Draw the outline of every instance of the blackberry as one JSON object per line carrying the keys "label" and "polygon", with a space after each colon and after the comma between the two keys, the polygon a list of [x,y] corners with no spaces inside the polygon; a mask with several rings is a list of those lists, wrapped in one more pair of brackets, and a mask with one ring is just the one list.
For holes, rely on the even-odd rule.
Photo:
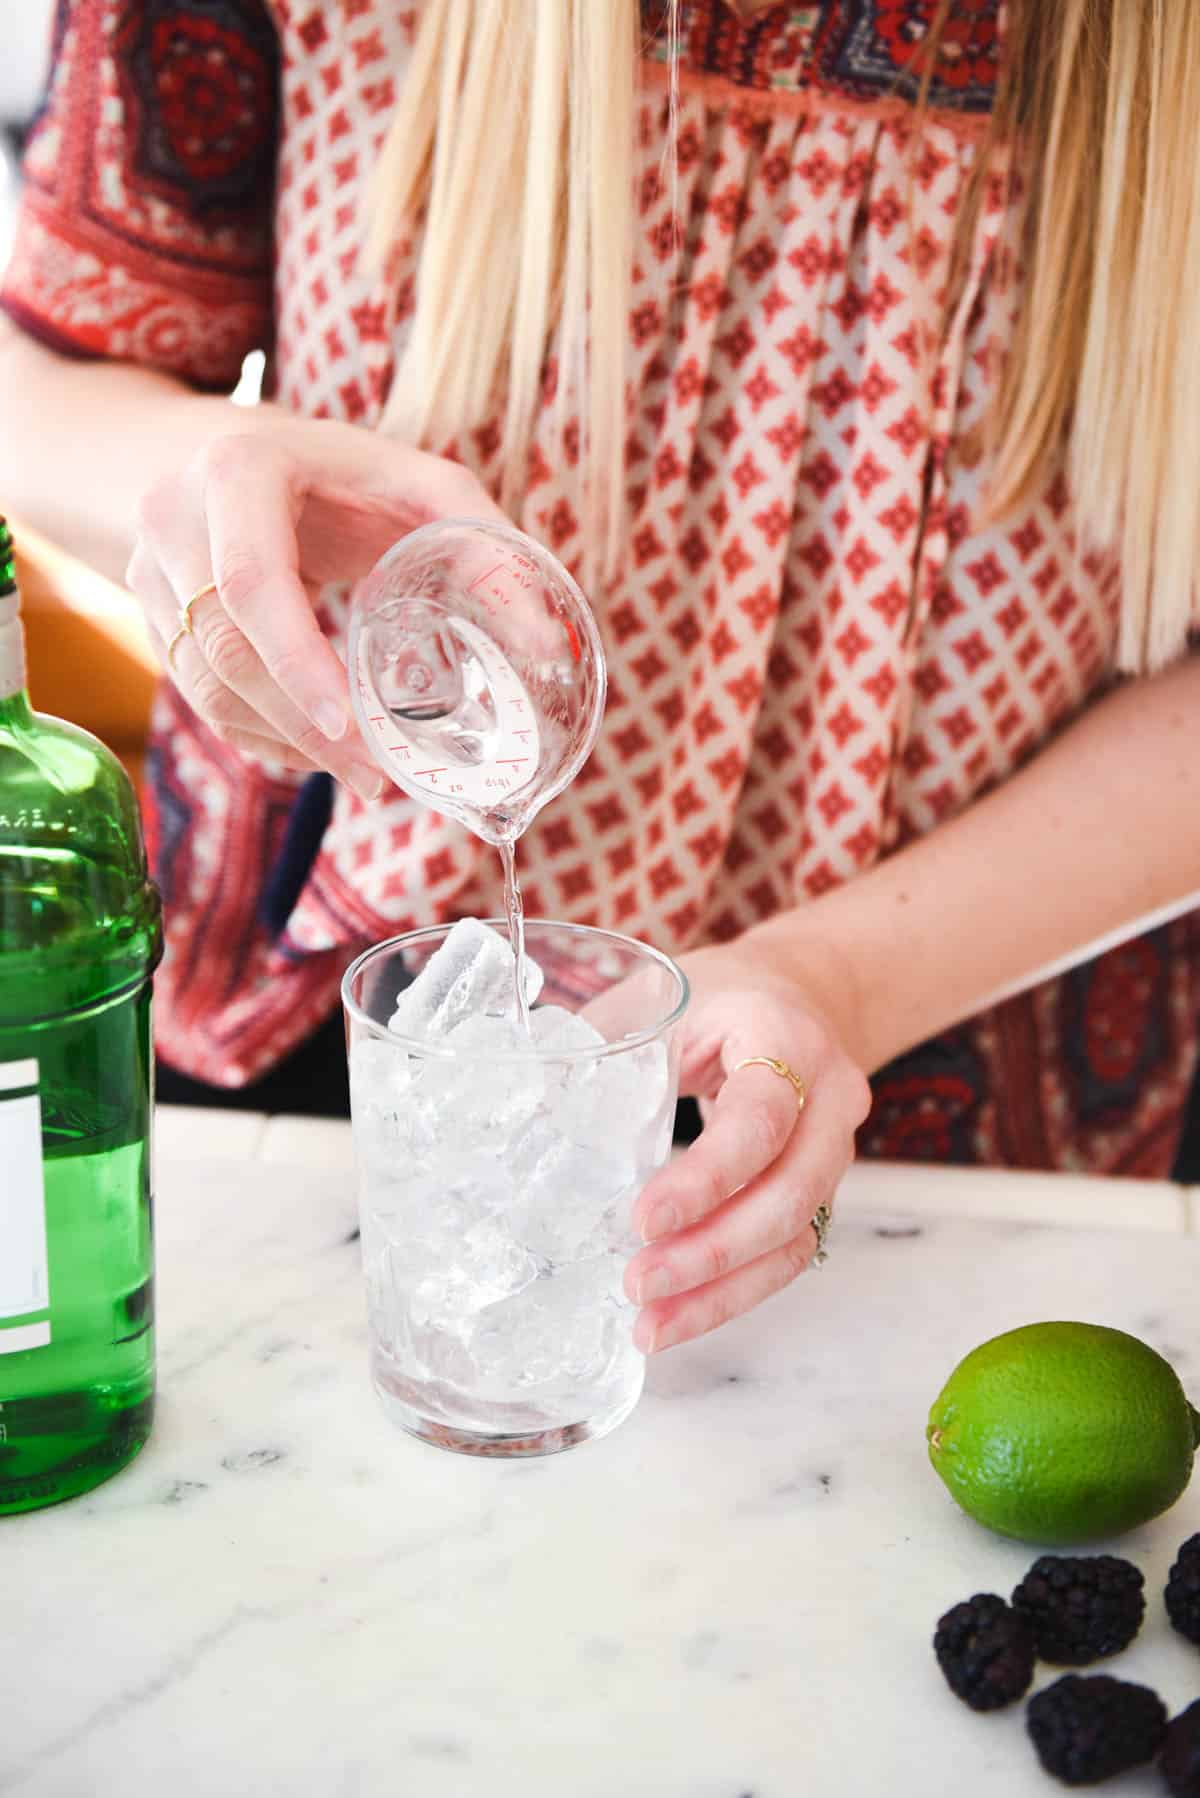
{"label": "blackberry", "polygon": [[1164,1596],[1167,1613],[1174,1628],[1188,1640],[1200,1647],[1200,1533],[1189,1538],[1180,1548],[1170,1573]]}
{"label": "blackberry", "polygon": [[990,1594],[977,1594],[947,1611],[939,1620],[933,1642],[936,1657],[951,1690],[977,1712],[999,1709],[1021,1697],[1032,1681],[1035,1658],[1033,1632],[1027,1620],[1017,1615],[1000,1597]]}
{"label": "blackberry", "polygon": [[1070,1673],[1035,1695],[1027,1706],[1027,1729],[1044,1770],[1068,1785],[1093,1784],[1153,1759],[1163,1742],[1167,1724],[1166,1708],[1152,1690],[1105,1675],[1082,1676]]}
{"label": "blackberry", "polygon": [[1168,1790],[1173,1798],[1200,1798],[1200,1700],[1192,1704],[1170,1723],[1160,1760],[1160,1767]]}
{"label": "blackberry", "polygon": [[1083,1666],[1125,1648],[1139,1632],[1145,1611],[1143,1574],[1129,1562],[1113,1556],[1074,1557],[1046,1555],[1039,1558],[1012,1594],[1012,1607],[1027,1617],[1032,1627],[1039,1657],[1056,1665]]}

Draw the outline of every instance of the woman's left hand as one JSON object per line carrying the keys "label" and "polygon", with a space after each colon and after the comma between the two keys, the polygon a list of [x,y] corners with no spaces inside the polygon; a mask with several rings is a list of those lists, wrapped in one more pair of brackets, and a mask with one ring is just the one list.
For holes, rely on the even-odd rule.
{"label": "woman's left hand", "polygon": [[[794,975],[780,973],[778,954],[751,933],[727,947],[709,948],[683,960],[693,993],[682,1027],[681,1093],[699,1097],[707,1122],[700,1139],[650,1181],[635,1206],[634,1223],[646,1245],[629,1264],[625,1291],[642,1309],[634,1332],[637,1346],[648,1354],[698,1336],[749,1310],[796,1278],[810,1264],[818,1244],[812,1219],[820,1204],[828,1204],[854,1156],[854,1135],[871,1106],[869,1082],[843,1046],[834,1017]],[[770,1058],[787,1064],[805,1085],[804,1107],[791,1081],[761,1063],[739,1066],[750,1058]]]}

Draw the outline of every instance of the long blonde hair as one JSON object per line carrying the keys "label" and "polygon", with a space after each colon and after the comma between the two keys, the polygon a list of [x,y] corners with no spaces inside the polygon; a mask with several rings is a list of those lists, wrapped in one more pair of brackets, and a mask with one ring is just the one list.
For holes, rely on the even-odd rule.
{"label": "long blonde hair", "polygon": [[[990,421],[991,513],[998,516],[1042,489],[1064,453],[1085,544],[1118,553],[1122,569],[1121,666],[1134,671],[1160,667],[1185,645],[1200,571],[1200,139],[1193,112],[1200,81],[1200,5],[1182,0],[1007,0],[1004,60],[990,135],[978,160],[977,192],[997,152],[1014,143],[1027,200],[1020,211],[1020,302],[1014,346]],[[450,440],[502,409],[506,503],[520,499],[534,421],[549,379],[556,382],[561,425],[570,395],[584,422],[578,469],[590,540],[612,562],[622,525],[636,73],[640,16],[638,0],[426,0],[413,61],[380,161],[373,198],[372,253],[383,262],[404,232],[423,228],[413,319],[384,422],[416,440]],[[956,3],[942,0],[914,67],[929,85]],[[679,0],[663,0],[675,33]]]}

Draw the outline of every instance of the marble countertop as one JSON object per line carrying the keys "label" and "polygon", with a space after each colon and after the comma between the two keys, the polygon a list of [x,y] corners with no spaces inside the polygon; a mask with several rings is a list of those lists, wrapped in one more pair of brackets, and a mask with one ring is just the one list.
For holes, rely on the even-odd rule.
{"label": "marble countertop", "polygon": [[[509,1464],[447,1456],[392,1431],[369,1391],[347,1130],[343,1126],[162,1113],[158,1141],[161,1412],[152,1443],[125,1474],[77,1502],[0,1525],[3,1601],[0,1793],[40,1798],[157,1794],[197,1798],[853,1798],[1049,1794],[1015,1711],[977,1719],[946,1692],[928,1644],[938,1613],[975,1590],[1009,1591],[1037,1552],[987,1535],[956,1511],[924,1460],[924,1416],[951,1365],[980,1339],[1023,1322],[1065,1315],[1133,1329],[1169,1355],[1196,1397],[1200,1360],[1194,1325],[1200,1257],[1194,1197],[1174,1187],[876,1167],[854,1170],[843,1189],[829,1267],[717,1336],[657,1359],[639,1410],[611,1438],[541,1462]],[[1171,1514],[1120,1545],[1147,1573],[1149,1616],[1138,1643],[1112,1667],[1156,1686],[1173,1711],[1200,1694],[1200,1657],[1168,1629],[1159,1596],[1176,1545],[1200,1525],[1200,1484]],[[1104,1788],[1127,1798],[1162,1790],[1148,1772]]]}

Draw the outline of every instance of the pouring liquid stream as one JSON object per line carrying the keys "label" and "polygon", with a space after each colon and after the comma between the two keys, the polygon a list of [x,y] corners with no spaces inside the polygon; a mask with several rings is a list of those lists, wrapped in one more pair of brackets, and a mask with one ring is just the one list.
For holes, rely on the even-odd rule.
{"label": "pouring liquid stream", "polygon": [[515,992],[517,1015],[527,1036],[532,1036],[525,982],[525,942],[523,902],[516,871],[515,841],[505,841],[499,847],[504,876],[504,904],[510,943],[514,958]]}

